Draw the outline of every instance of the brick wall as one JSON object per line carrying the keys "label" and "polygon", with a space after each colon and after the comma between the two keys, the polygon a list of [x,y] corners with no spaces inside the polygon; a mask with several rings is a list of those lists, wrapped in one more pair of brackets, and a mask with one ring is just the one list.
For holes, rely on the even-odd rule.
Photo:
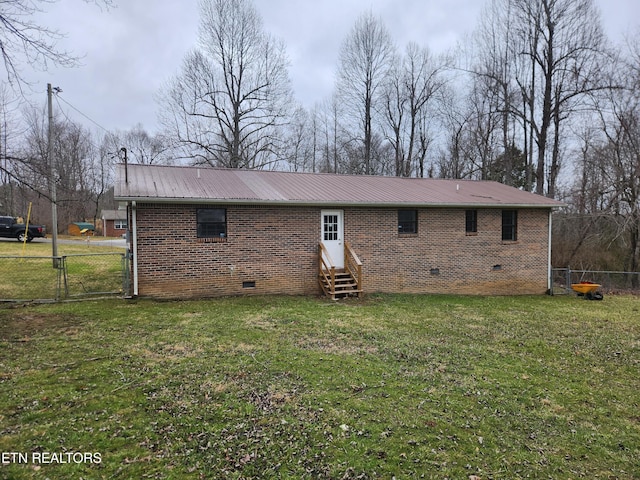
{"label": "brick wall", "polygon": [[126,231],[126,229],[116,229],[115,226],[115,221],[113,220],[105,220],[104,231],[104,235],[108,237],[119,237],[123,235]]}
{"label": "brick wall", "polygon": [[[316,260],[320,226],[319,209],[290,207],[284,208],[237,206],[227,206],[227,236],[225,242],[203,243],[196,235],[196,208],[206,208],[206,206],[143,205],[138,204],[137,211],[139,294],[144,296],[165,297],[199,297],[246,294],[317,294],[319,290],[317,279]],[[255,287],[244,288],[245,282],[255,282]]]}
{"label": "brick wall", "polygon": [[[225,242],[203,243],[196,237],[196,209],[206,206],[137,204],[139,295],[144,296],[182,298],[248,294],[284,294],[305,295],[321,293],[317,281],[317,248],[320,236],[320,207],[283,207],[227,206],[227,237]],[[344,208],[345,239],[350,242],[363,263],[365,293],[380,292],[493,294],[543,294],[547,287],[548,210],[518,210],[518,242],[501,242],[501,209],[482,209],[478,211],[478,234],[471,236],[465,234],[465,211],[461,209],[419,209],[417,234],[401,235],[397,233],[397,208]]]}
{"label": "brick wall", "polygon": [[477,235],[465,234],[465,209],[419,209],[418,216],[418,234],[397,234],[397,209],[349,209],[345,211],[345,235],[364,264],[365,289],[370,292],[447,293],[508,295],[513,294],[542,294],[547,290],[548,210],[518,210],[518,242],[502,242],[502,209],[479,209],[477,219]]}

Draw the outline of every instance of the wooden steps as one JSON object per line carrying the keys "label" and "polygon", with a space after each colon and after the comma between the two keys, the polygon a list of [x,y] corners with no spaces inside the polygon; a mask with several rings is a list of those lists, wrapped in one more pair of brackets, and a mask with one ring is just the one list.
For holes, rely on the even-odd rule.
{"label": "wooden steps", "polygon": [[333,299],[342,298],[349,296],[355,296],[360,297],[363,293],[363,282],[362,263],[348,242],[345,242],[345,247],[344,268],[340,268],[336,267],[323,243],[321,242],[318,249],[318,280],[321,288],[325,295],[329,296]]}
{"label": "wooden steps", "polygon": [[330,276],[320,276],[319,278],[320,284],[324,293],[334,299],[339,298],[343,298],[349,296],[360,296],[363,290],[359,289],[356,279],[348,272],[336,272],[334,275],[334,280],[333,285],[331,285]]}

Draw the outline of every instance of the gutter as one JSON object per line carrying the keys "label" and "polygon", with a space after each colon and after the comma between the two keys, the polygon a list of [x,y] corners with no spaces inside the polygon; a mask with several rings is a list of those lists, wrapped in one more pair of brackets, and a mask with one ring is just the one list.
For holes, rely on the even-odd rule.
{"label": "gutter", "polygon": [[547,278],[548,284],[548,290],[547,290],[550,295],[553,295],[553,290],[552,267],[552,262],[551,258],[552,250],[551,244],[552,238],[552,215],[553,211],[551,210],[549,211],[548,230],[548,274]]}
{"label": "gutter", "polygon": [[219,205],[257,205],[280,206],[351,207],[382,207],[405,208],[411,207],[420,208],[467,208],[471,209],[486,208],[504,208],[508,209],[531,208],[544,208],[555,209],[565,207],[564,203],[555,201],[547,203],[509,203],[487,202],[479,203],[407,202],[385,202],[343,201],[338,200],[324,201],[296,200],[278,200],[244,199],[185,198],[181,197],[170,198],[166,197],[133,197],[121,196],[115,200],[133,202],[159,204]]}

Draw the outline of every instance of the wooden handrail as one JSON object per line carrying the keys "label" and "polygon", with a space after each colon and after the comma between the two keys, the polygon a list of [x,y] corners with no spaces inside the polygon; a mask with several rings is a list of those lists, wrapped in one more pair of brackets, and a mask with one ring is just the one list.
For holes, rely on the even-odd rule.
{"label": "wooden handrail", "polygon": [[[328,250],[325,245],[321,242],[320,241],[319,248],[319,255],[323,265],[325,265],[328,269],[331,267],[335,267],[334,263],[330,255]],[[329,263],[325,262],[325,257]]]}
{"label": "wooden handrail", "polygon": [[326,295],[331,295],[334,299],[335,285],[335,266],[328,251],[322,242],[320,242],[318,252],[319,276],[324,279],[329,286],[331,291],[327,291],[325,288],[325,283],[321,281],[320,283],[323,290]]}
{"label": "wooden handrail", "polygon": [[[355,293],[359,295],[362,293],[363,278],[362,267],[363,264],[349,243],[345,241],[344,248],[344,271],[342,268],[338,271],[348,273],[355,283],[355,290],[345,289],[345,286],[349,287],[353,287],[352,283],[345,284],[345,276],[342,274],[336,275],[337,269],[325,245],[320,241],[318,249],[318,257],[319,283],[324,293],[335,299],[337,293]],[[336,283],[340,283],[339,287]]]}
{"label": "wooden handrail", "polygon": [[[362,267],[362,263],[349,242],[345,242],[345,254],[347,254],[348,253],[352,258],[355,264]],[[345,255],[345,260],[347,260],[347,256]]]}
{"label": "wooden handrail", "polygon": [[361,261],[353,249],[350,243],[345,241],[345,268],[351,275],[355,280],[357,285],[355,290],[362,291],[363,282],[362,265],[363,265]]}

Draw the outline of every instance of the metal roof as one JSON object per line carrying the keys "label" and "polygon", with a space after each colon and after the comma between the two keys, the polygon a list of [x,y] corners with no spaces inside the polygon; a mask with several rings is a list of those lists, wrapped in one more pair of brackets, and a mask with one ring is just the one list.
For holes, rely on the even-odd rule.
{"label": "metal roof", "polygon": [[69,226],[74,225],[80,228],[81,229],[95,230],[95,226],[92,224],[88,222],[72,222]]}
{"label": "metal roof", "polygon": [[126,183],[124,165],[119,165],[119,179],[115,187],[115,200],[126,201],[176,203],[207,203],[342,206],[425,206],[551,208],[564,206],[561,202],[492,181],[484,181],[325,174],[254,170],[128,164]]}
{"label": "metal roof", "polygon": [[126,220],[127,218],[127,212],[124,210],[102,210],[100,217],[101,218],[105,220]]}

